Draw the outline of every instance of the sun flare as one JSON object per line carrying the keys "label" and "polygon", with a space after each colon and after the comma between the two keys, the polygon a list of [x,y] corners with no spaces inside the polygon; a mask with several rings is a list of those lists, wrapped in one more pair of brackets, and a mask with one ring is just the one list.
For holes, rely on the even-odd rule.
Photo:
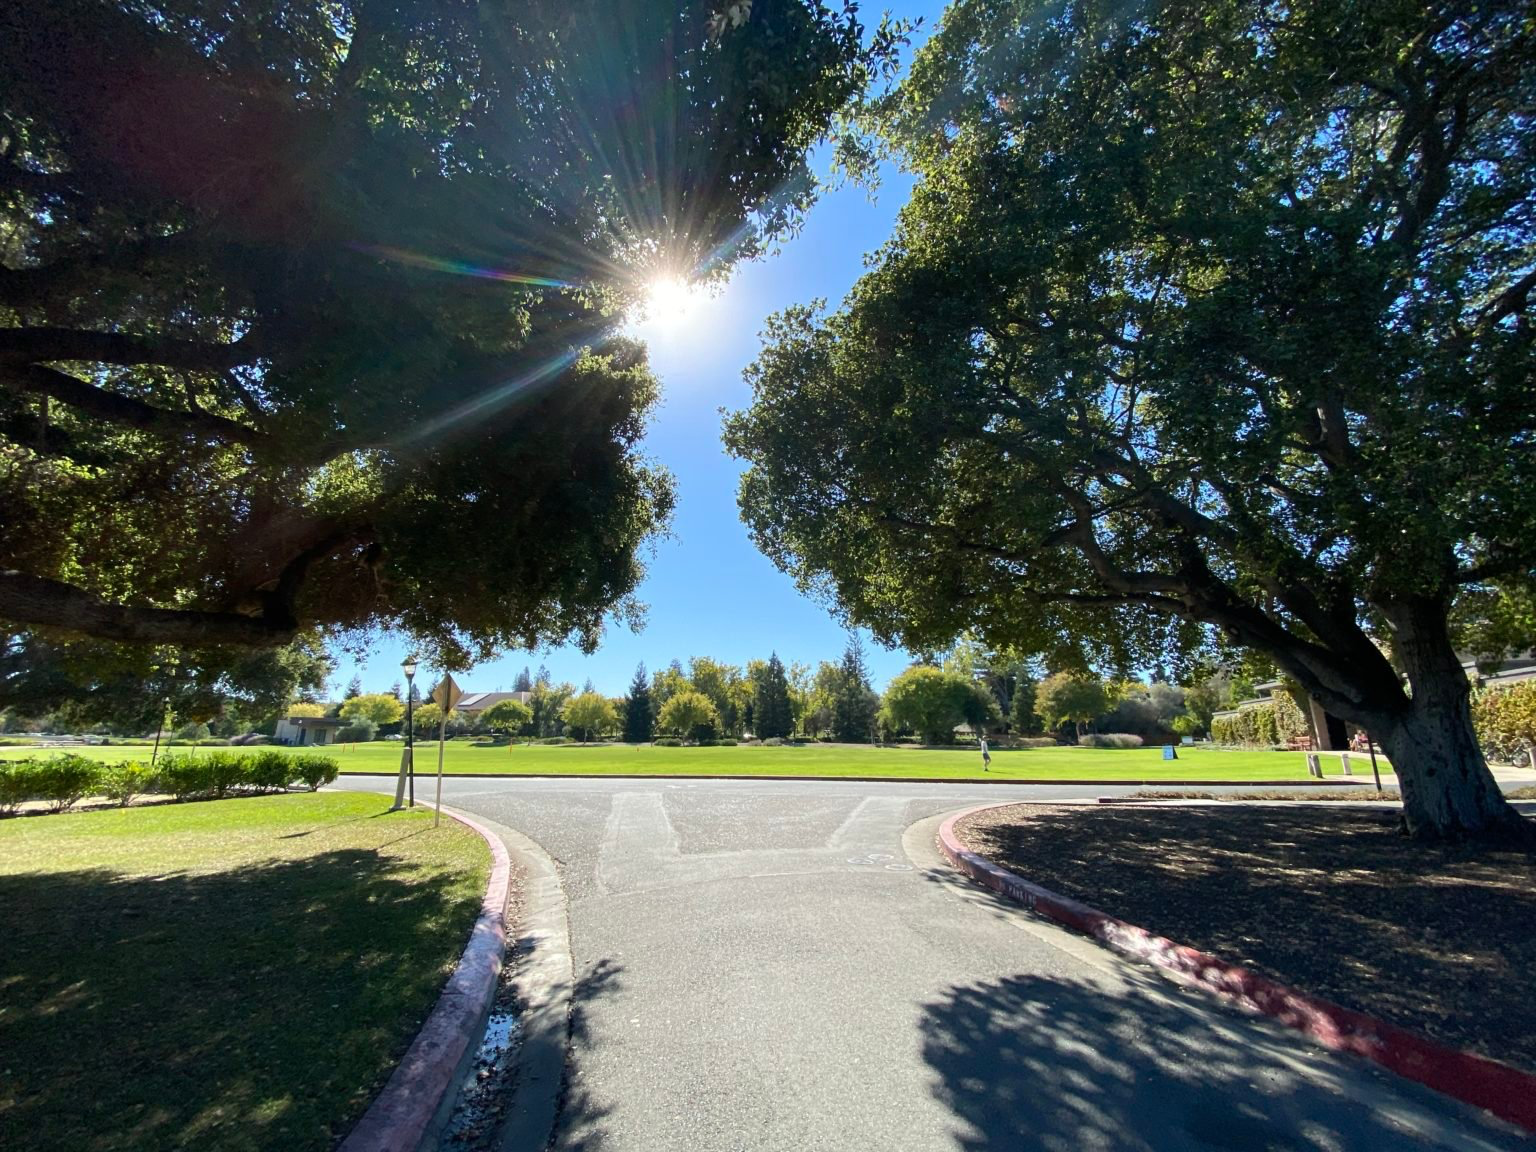
{"label": "sun flare", "polygon": [[649,328],[659,333],[672,334],[682,330],[694,316],[704,297],[703,289],[678,276],[667,275],[654,278],[646,283],[636,322],[638,327]]}

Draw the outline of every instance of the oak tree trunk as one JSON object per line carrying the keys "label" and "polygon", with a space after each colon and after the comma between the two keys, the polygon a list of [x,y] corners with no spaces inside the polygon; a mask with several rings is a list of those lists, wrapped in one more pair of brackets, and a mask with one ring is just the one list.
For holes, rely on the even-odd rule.
{"label": "oak tree trunk", "polygon": [[1509,806],[1487,765],[1473,728],[1470,704],[1471,685],[1452,646],[1443,603],[1421,599],[1391,614],[1395,625],[1394,650],[1409,681],[1411,693],[1403,708],[1388,714],[1371,729],[1385,749],[1400,782],[1405,830],[1415,838],[1434,840],[1529,840],[1536,836],[1536,825],[1523,819]]}

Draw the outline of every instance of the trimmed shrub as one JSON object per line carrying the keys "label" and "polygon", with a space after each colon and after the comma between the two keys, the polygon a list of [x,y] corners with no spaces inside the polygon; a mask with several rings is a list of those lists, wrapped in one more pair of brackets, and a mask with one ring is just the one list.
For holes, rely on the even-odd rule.
{"label": "trimmed shrub", "polygon": [[0,815],[11,815],[18,809],[21,803],[30,798],[32,785],[31,776],[32,762],[27,760],[0,761]]}
{"label": "trimmed shrub", "polygon": [[329,757],[313,754],[304,754],[292,757],[292,771],[312,792],[327,784],[334,782],[338,775],[338,763]]}
{"label": "trimmed shrub", "polygon": [[376,726],[370,722],[364,722],[344,727],[338,730],[336,736],[336,742],[341,743],[371,742],[376,738],[377,730]]}
{"label": "trimmed shrub", "polygon": [[70,753],[32,762],[30,799],[46,801],[54,813],[66,811],[99,786],[101,766],[95,761]]}
{"label": "trimmed shrub", "polygon": [[152,791],[156,788],[154,772],[145,761],[126,761],[106,766],[102,769],[100,787],[104,796],[122,806],[128,806],[135,796]]}
{"label": "trimmed shrub", "polygon": [[738,739],[726,737],[716,741],[717,745],[722,746],[738,746]]}
{"label": "trimmed shrub", "polygon": [[1058,742],[1055,737],[1041,736],[1027,736],[1013,739],[1012,746],[1024,749],[1053,747],[1057,746]]}
{"label": "trimmed shrub", "polygon": [[773,737],[762,740],[762,745],[766,747],[778,747],[783,746],[788,742],[784,739],[779,737]]}
{"label": "trimmed shrub", "polygon": [[157,766],[160,786],[177,800],[182,801],[214,795],[212,757],[173,753],[161,757]]}
{"label": "trimmed shrub", "polygon": [[225,798],[248,784],[247,772],[249,757],[239,754],[224,752],[216,752],[200,757],[206,767],[208,783],[215,798]]}
{"label": "trimmed shrub", "polygon": [[573,742],[569,738],[562,736],[556,736],[539,739],[533,742],[540,745],[561,745]]}
{"label": "trimmed shrub", "polygon": [[1086,734],[1078,738],[1078,745],[1086,747],[1124,749],[1143,747],[1144,743],[1142,736],[1126,733],[1106,733],[1102,734]]}
{"label": "trimmed shrub", "polygon": [[654,746],[672,748],[681,747],[683,743],[681,739],[674,737],[663,737],[654,741]]}
{"label": "trimmed shrub", "polygon": [[258,791],[285,791],[295,776],[293,757],[275,749],[269,749],[248,754],[245,758],[246,765],[244,782],[250,787]]}
{"label": "trimmed shrub", "polygon": [[206,738],[200,738],[195,741],[196,746],[203,747],[227,747],[231,746],[231,740],[227,738],[211,737]]}

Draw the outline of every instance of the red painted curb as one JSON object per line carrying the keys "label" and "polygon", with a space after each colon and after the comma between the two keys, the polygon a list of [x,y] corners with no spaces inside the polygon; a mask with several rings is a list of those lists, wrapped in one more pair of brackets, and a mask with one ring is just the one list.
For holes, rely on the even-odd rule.
{"label": "red painted curb", "polygon": [[1536,1075],[1468,1052],[1444,1046],[1379,1019],[1308,994],[1207,953],[1180,944],[1030,882],[966,849],[955,834],[956,823],[969,815],[1009,804],[988,804],[955,813],[942,822],[938,835],[939,850],[955,867],[980,884],[1066,926],[1090,936],[1116,952],[1161,967],[1217,995],[1306,1034],[1331,1049],[1361,1056],[1434,1090],[1483,1109],[1530,1131],[1536,1131]]}
{"label": "red painted curb", "polygon": [[511,866],[507,850],[498,837],[473,819],[444,809],[444,814],[482,835],[494,858],[481,911],[454,972],[434,1008],[391,1077],[337,1152],[416,1152],[471,1045],[478,1040],[483,1021],[495,994],[506,945],[505,912]]}

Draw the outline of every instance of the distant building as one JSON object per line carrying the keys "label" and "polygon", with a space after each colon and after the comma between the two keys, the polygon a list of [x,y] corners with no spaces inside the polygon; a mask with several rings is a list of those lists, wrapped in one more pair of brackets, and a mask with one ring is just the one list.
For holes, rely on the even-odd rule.
{"label": "distant building", "polygon": [[530,692],[472,692],[466,691],[456,706],[456,710],[470,720],[474,720],[487,709],[505,700],[515,700],[528,705],[532,695]]}
{"label": "distant building", "polygon": [[337,731],[346,725],[346,721],[333,717],[287,717],[278,721],[274,735],[275,743],[298,746],[322,746],[334,743]]}
{"label": "distant building", "polygon": [[1526,680],[1536,679],[1536,651],[1525,651],[1507,659],[1480,666],[1474,658],[1464,657],[1460,663],[1475,688],[1500,687]]}

